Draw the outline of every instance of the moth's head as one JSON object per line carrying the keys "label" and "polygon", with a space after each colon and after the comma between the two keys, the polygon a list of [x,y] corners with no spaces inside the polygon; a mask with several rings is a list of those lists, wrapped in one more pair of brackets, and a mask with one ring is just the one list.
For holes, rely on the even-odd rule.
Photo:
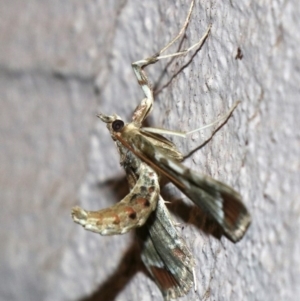
{"label": "moth's head", "polygon": [[108,115],[100,114],[96,116],[98,117],[104,122],[107,124],[107,127],[113,139],[114,139],[115,133],[120,132],[123,128],[125,126],[125,122],[123,121],[121,117],[115,114],[110,116]]}

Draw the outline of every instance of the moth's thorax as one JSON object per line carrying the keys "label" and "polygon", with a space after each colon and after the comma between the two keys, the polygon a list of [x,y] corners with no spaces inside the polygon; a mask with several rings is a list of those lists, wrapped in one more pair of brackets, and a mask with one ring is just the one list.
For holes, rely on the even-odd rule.
{"label": "moth's thorax", "polygon": [[130,166],[130,168],[134,170],[138,168],[141,162],[141,161],[138,157],[125,147],[123,145],[120,141],[116,140],[115,144],[116,144],[120,157],[120,164],[123,166],[125,170]]}

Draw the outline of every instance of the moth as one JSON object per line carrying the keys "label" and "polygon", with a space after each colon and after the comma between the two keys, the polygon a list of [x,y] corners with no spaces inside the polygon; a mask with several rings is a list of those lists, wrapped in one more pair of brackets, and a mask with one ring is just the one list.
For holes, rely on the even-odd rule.
{"label": "moth", "polygon": [[[171,141],[162,136],[162,134],[172,134],[184,136],[189,133],[183,133],[141,126],[152,109],[154,100],[152,88],[144,70],[148,65],[153,64],[162,59],[184,55],[193,49],[202,47],[210,32],[210,26],[199,42],[187,49],[173,54],[162,55],[185,31],[188,25],[194,4],[193,0],[183,27],[175,38],[156,54],[148,58],[132,63],[133,70],[146,97],[141,102],[134,111],[131,123],[125,123],[120,116],[100,114],[97,116],[106,124],[112,138],[115,143],[120,156],[120,162],[126,173],[130,191],[120,202],[108,208],[97,211],[88,211],[78,207],[72,208],[72,217],[75,222],[82,225],[85,229],[104,235],[112,235],[126,233],[132,229],[137,229],[137,235],[143,238],[141,257],[143,262],[161,290],[165,300],[175,299],[186,294],[194,283],[194,274],[195,260],[173,223],[164,201],[160,194],[160,180],[165,179],[171,182],[197,205],[203,209],[222,229],[225,236],[233,242],[239,241],[244,235],[251,221],[250,214],[242,202],[240,194],[230,187],[210,177],[191,170],[182,164],[183,156]],[[233,109],[225,116],[227,117],[232,113]]]}

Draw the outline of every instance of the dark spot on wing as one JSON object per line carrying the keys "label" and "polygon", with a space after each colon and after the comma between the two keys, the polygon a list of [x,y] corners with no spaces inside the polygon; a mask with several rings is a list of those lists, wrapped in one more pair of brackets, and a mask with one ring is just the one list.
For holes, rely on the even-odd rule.
{"label": "dark spot on wing", "polygon": [[160,163],[161,163],[166,166],[169,166],[168,161],[168,160],[164,158],[161,158],[159,159]]}
{"label": "dark spot on wing", "polygon": [[151,193],[153,193],[155,191],[155,187],[153,186],[152,186],[148,188],[148,192]]}
{"label": "dark spot on wing", "polygon": [[130,219],[135,219],[137,214],[136,215],[136,211],[131,207],[125,207],[124,210],[127,214]]}
{"label": "dark spot on wing", "polygon": [[147,191],[147,187],[145,186],[140,186],[140,191],[142,192],[146,192]]}
{"label": "dark spot on wing", "polygon": [[133,194],[130,199],[130,202],[135,200],[138,196],[137,194]]}
{"label": "dark spot on wing", "polygon": [[131,219],[135,219],[137,214],[135,213],[137,212],[133,212],[131,213],[127,216]]}

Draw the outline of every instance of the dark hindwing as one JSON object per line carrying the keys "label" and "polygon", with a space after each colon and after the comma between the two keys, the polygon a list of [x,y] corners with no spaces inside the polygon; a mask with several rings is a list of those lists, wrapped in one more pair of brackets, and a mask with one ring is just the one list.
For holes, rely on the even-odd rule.
{"label": "dark hindwing", "polygon": [[142,251],[141,255],[143,262],[161,290],[166,301],[172,299],[185,295],[189,290],[193,284],[194,279],[193,275],[194,259],[184,241],[178,233],[172,222],[171,217],[164,203],[164,201],[160,196],[157,206],[156,211],[151,215],[146,224],[142,229],[138,229],[138,235],[143,229],[147,233],[142,240],[143,242]]}

